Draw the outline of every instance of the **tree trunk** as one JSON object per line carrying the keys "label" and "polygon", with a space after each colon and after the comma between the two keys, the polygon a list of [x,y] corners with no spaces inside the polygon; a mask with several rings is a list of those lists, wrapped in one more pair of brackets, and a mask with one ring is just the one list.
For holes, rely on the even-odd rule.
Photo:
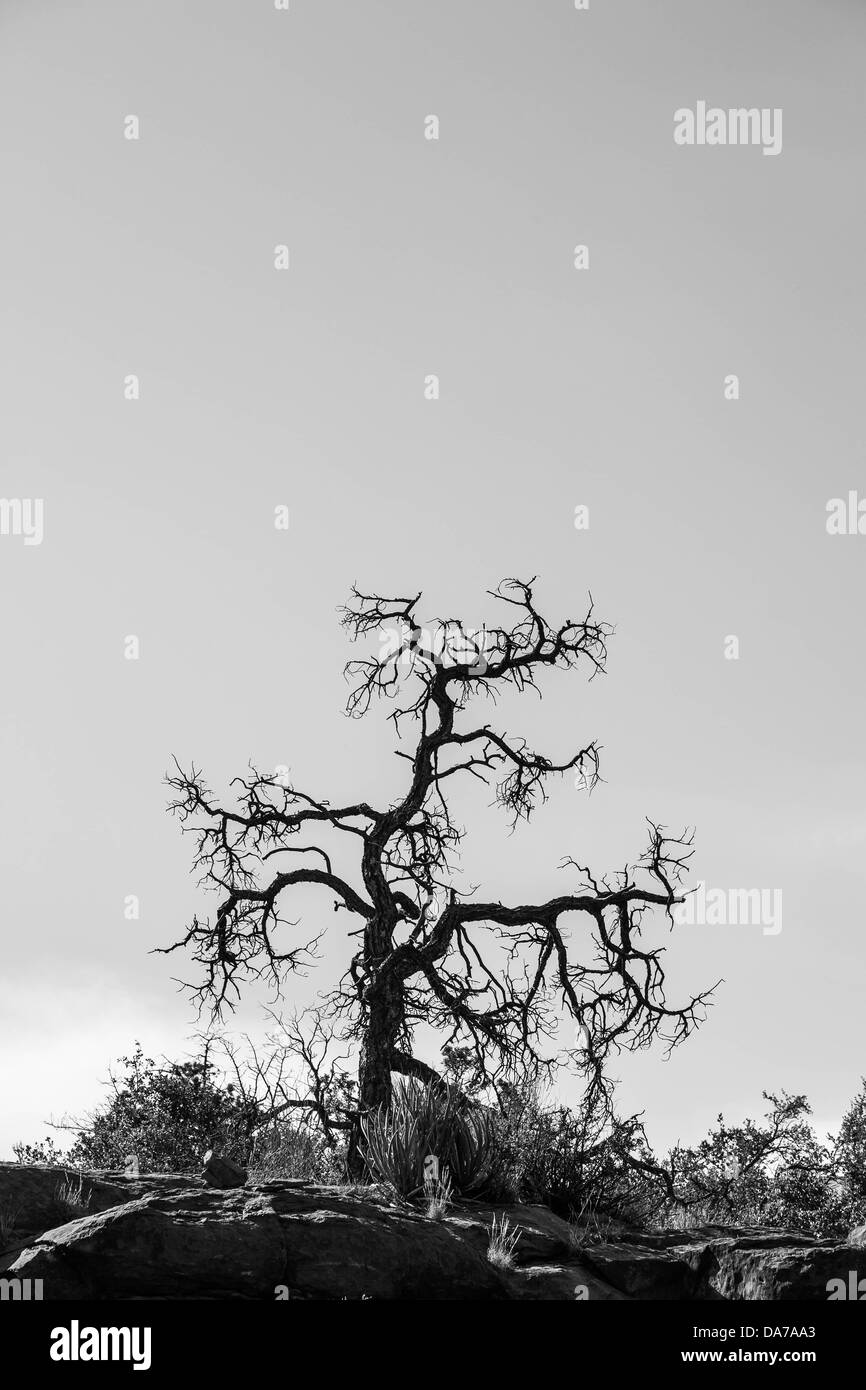
{"label": "tree trunk", "polygon": [[359,1116],[350,1133],[347,1154],[347,1168],[352,1177],[359,1180],[365,1172],[361,1127],[361,1115],[391,1103],[392,1095],[391,1068],[395,1042],[399,1032],[401,1009],[392,996],[379,989],[367,996],[368,1012],[360,1054],[359,1073]]}
{"label": "tree trunk", "polygon": [[359,1066],[359,1095],[362,1112],[390,1104],[392,1096],[391,1069],[402,1017],[401,1000],[392,983],[389,988],[375,987],[368,997],[369,1008]]}

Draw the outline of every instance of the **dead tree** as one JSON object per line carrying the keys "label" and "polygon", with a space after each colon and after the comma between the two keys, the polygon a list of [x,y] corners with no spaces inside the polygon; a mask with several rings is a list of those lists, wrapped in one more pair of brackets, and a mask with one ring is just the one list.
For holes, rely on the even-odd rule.
{"label": "dead tree", "polygon": [[[421,596],[393,599],[354,590],[341,618],[351,640],[379,638],[378,650],[347,665],[349,715],[361,717],[379,697],[395,702],[391,717],[399,741],[408,725],[412,748],[396,750],[407,763],[405,788],[391,805],[365,801],[337,805],[255,770],[234,781],[231,805],[216,800],[195,767],[185,774],[177,763],[168,781],[175,794],[171,808],[196,838],[195,865],[222,898],[212,919],[197,919],[166,951],[188,949],[201,974],[189,987],[216,1016],[235,1003],[243,983],[266,975],[280,990],[289,975],[310,963],[319,933],[306,942],[282,913],[295,887],[316,884],[347,917],[346,939],[351,951],[344,976],[327,998],[330,1014],[359,1045],[358,1095],[362,1110],[385,1104],[392,1094],[392,1072],[432,1080],[438,1074],[413,1053],[417,1026],[431,1025],[446,1045],[468,1046],[487,1079],[555,1065],[549,1042],[568,1015],[576,1038],[569,1059],[591,1087],[604,1087],[605,1065],[616,1051],[645,1048],[658,1038],[672,1048],[699,1024],[710,989],[677,1009],[666,1004],[662,947],[649,945],[644,934],[653,917],[670,928],[692,842],[688,832],[674,838],[649,821],[649,845],[641,857],[612,876],[598,878],[571,857],[563,866],[569,887],[541,902],[509,904],[459,891],[453,880],[463,830],[455,823],[449,801],[455,779],[471,777],[495,788],[495,800],[515,826],[545,800],[548,778],[572,772],[590,790],[599,778],[599,751],[594,741],[556,762],[476,714],[485,697],[536,690],[543,673],[584,669],[590,678],[605,671],[609,626],[595,619],[591,601],[585,618],[553,626],[537,607],[531,583],[510,579],[490,593],[509,612],[508,624],[476,630],[453,618],[422,628],[416,615]],[[353,852],[354,874],[335,872],[336,844]],[[578,959],[565,923],[586,924]],[[275,856],[295,856],[304,862],[272,870]]]}

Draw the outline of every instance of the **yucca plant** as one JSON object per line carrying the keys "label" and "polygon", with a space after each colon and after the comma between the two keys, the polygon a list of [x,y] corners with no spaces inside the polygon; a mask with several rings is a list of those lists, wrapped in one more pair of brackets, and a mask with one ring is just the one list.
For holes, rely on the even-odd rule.
{"label": "yucca plant", "polygon": [[362,1130],[366,1160],[372,1176],[386,1183],[401,1197],[414,1197],[423,1188],[423,1162],[430,1149],[424,1140],[420,1117],[398,1102],[362,1118]]}
{"label": "yucca plant", "polygon": [[451,1143],[448,1153],[449,1169],[460,1192],[466,1195],[482,1191],[489,1178],[495,1161],[496,1130],[493,1119],[487,1112],[476,1108],[458,1114],[451,1131]]}
{"label": "yucca plant", "polygon": [[453,1189],[458,1195],[466,1195],[483,1187],[492,1163],[494,1136],[493,1124],[484,1112],[468,1108],[464,1098],[446,1086],[431,1084],[424,1086],[414,1080],[408,1080],[395,1093],[391,1105],[370,1113],[361,1119],[366,1160],[372,1175],[403,1197],[411,1200],[424,1192],[424,1161],[430,1155],[435,1155],[443,1169],[447,1169]]}

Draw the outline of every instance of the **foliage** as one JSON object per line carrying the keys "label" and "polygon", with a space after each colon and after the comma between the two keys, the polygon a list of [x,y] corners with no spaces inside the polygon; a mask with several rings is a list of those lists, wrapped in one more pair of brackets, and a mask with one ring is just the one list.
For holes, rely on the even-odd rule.
{"label": "foliage", "polygon": [[32,1166],[44,1165],[49,1166],[62,1166],[68,1162],[68,1157],[58,1146],[53,1137],[47,1135],[44,1140],[33,1144],[19,1143],[12,1146],[12,1151],[17,1163],[21,1165]]}
{"label": "foliage", "polygon": [[628,1164],[626,1157],[639,1154],[649,1161],[651,1156],[638,1120],[621,1121],[612,1116],[606,1104],[596,1096],[588,1096],[575,1111],[561,1105],[548,1105],[534,1079],[500,1089],[501,1110],[496,1120],[495,1160],[488,1189],[494,1199],[544,1203],[567,1219],[589,1211],[622,1220],[637,1220],[645,1183]]}
{"label": "foliage", "polygon": [[491,1116],[478,1107],[467,1104],[465,1097],[449,1086],[433,1083],[424,1085],[413,1078],[405,1078],[394,1092],[390,1106],[380,1107],[362,1118],[363,1151],[372,1176],[384,1182],[403,1198],[414,1198],[424,1191],[424,1162],[432,1154],[439,1160],[440,1173],[446,1171],[453,1191],[462,1196],[480,1192],[488,1182],[494,1158],[495,1127]]}
{"label": "foliage", "polygon": [[684,1227],[708,1223],[785,1228],[839,1238],[866,1219],[866,1085],[851,1104],[836,1139],[819,1140],[810,1123],[811,1110],[804,1096],[765,1094],[767,1112],[761,1121],[730,1125],[721,1116],[706,1138],[694,1147],[676,1146],[662,1161],[653,1154],[638,1116],[623,1121],[591,1097],[574,1109],[546,1103],[536,1084],[528,1079],[519,1085],[500,1088],[500,1112],[496,1119],[492,1158],[484,1194],[493,1200],[542,1202],[575,1224],[575,1245],[592,1243],[618,1223],[638,1227]]}
{"label": "foliage", "polygon": [[142,1172],[188,1172],[200,1169],[204,1152],[211,1148],[240,1163],[245,1163],[255,1128],[260,1119],[258,1103],[240,1094],[233,1082],[221,1083],[205,1050],[197,1061],[157,1065],[137,1044],[132,1056],[120,1059],[126,1071],[122,1078],[111,1077],[113,1094],[107,1106],[90,1117],[69,1153],[70,1160],[86,1168],[123,1168],[128,1154],[136,1153]]}
{"label": "foliage", "polygon": [[662,1216],[668,1219],[683,1211],[691,1211],[693,1220],[750,1225],[780,1226],[811,1230],[822,1223],[832,1176],[831,1152],[816,1139],[808,1119],[811,1112],[805,1097],[764,1093],[768,1108],[762,1124],[748,1119],[738,1127],[727,1124],[721,1114],[705,1140],[695,1147],[675,1146],[665,1164],[676,1190],[677,1200],[666,1204]]}

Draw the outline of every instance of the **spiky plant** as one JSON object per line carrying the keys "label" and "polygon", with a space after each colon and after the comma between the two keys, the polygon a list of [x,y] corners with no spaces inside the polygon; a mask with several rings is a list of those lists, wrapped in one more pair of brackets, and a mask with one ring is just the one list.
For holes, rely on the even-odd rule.
{"label": "spiky plant", "polygon": [[368,1113],[361,1121],[365,1156],[372,1176],[388,1185],[401,1197],[411,1200],[424,1193],[424,1162],[429,1155],[435,1155],[443,1169],[447,1168],[453,1190],[460,1195],[466,1195],[482,1187],[491,1169],[495,1134],[492,1122],[484,1112],[468,1106],[464,1098],[452,1089],[439,1085],[422,1085],[412,1080],[395,1091],[391,1104]]}

